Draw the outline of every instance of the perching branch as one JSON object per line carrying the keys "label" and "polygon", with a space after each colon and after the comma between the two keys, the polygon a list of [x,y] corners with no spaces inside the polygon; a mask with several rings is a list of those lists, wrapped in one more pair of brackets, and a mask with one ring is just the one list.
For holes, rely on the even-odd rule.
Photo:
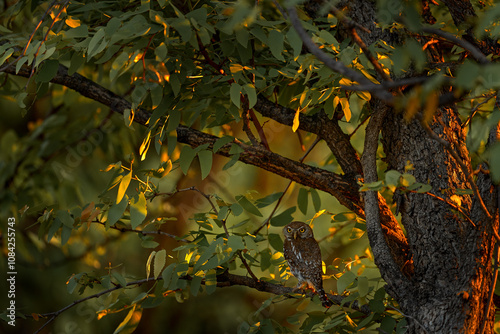
{"label": "perching branch", "polygon": [[[281,285],[261,280],[257,281],[249,277],[239,275],[231,274],[227,271],[217,276],[217,287],[244,286],[263,292],[266,292],[278,295],[282,295],[286,298],[293,298],[293,295],[296,295],[294,288]],[[100,297],[108,293],[121,289],[134,286],[135,287],[140,286],[146,283],[161,281],[163,279],[160,275],[157,279],[155,277],[128,282],[125,287],[118,285],[86,297],[79,299],[64,307],[56,311],[43,314],[37,314],[38,318],[50,318],[34,333],[36,334],[56,319],[62,313],[83,302]],[[372,313],[368,305],[359,305],[357,301],[342,303],[344,296],[328,294],[329,299],[335,304],[350,308],[365,314]],[[186,275],[179,278],[189,280],[192,278]],[[25,314],[24,317],[29,318],[33,318],[33,314]],[[309,293],[305,296],[312,298],[313,294]],[[205,285],[205,280],[201,282]]]}

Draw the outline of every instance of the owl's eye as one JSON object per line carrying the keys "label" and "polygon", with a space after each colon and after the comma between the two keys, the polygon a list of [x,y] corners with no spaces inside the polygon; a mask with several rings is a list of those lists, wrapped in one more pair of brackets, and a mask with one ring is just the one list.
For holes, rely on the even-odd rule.
{"label": "owl's eye", "polygon": [[287,233],[288,231],[290,233],[292,230],[289,226],[287,229]]}
{"label": "owl's eye", "polygon": [[305,228],[300,228],[299,231],[300,233],[304,233],[305,232]]}

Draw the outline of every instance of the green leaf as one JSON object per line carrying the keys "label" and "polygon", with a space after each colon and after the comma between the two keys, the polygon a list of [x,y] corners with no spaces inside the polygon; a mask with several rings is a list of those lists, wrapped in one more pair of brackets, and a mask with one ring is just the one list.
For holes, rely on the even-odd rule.
{"label": "green leaf", "polygon": [[119,273],[115,271],[112,274],[113,277],[117,280],[118,284],[122,287],[126,287],[127,285],[127,283],[124,277]]}
{"label": "green leaf", "polygon": [[135,229],[143,222],[146,217],[147,213],[147,202],[144,193],[139,193],[132,198],[130,202],[130,214],[131,228]]}
{"label": "green leaf", "polygon": [[253,108],[255,105],[257,101],[257,92],[256,94],[255,86],[252,84],[247,84],[243,86],[243,88],[245,91],[248,98],[249,104],[248,108]]}
{"label": "green leaf", "polygon": [[284,48],[284,37],[283,33],[277,30],[271,30],[268,37],[268,44],[270,48],[271,52],[275,58],[281,61],[285,61],[284,56],[283,58],[282,52]]}
{"label": "green leaf", "polygon": [[401,174],[401,173],[395,170],[389,170],[385,175],[385,182],[387,186],[398,186],[400,182]]}
{"label": "green leaf", "polygon": [[489,158],[490,170],[493,181],[497,184],[500,182],[500,143],[495,143],[491,148],[489,151]]}
{"label": "green leaf", "polygon": [[211,258],[214,254],[217,247],[223,243],[223,239],[222,238],[218,238],[212,242],[209,246],[204,249],[194,266],[193,271],[198,271],[203,264]]}
{"label": "green leaf", "polygon": [[217,151],[225,145],[233,141],[234,139],[234,137],[228,136],[223,136],[214,143],[213,148],[213,152],[216,153],[217,153]]}
{"label": "green leaf", "polygon": [[116,203],[120,203],[121,202],[130,183],[132,176],[132,172],[131,170],[128,174],[124,175],[120,182],[117,194]]}
{"label": "green leaf", "polygon": [[[375,315],[374,312],[366,317],[361,321],[358,323],[356,328],[357,330],[361,330],[362,328],[367,326],[370,322],[371,323]],[[392,333],[392,331],[390,332],[386,332],[388,333]]]}
{"label": "green leaf", "polygon": [[151,263],[153,263],[153,259],[155,258],[156,252],[157,251],[152,251],[151,254],[149,254],[148,260],[146,262],[146,278],[149,278],[149,275],[151,275]]}
{"label": "green leaf", "polygon": [[64,225],[70,228],[73,228],[74,223],[74,219],[72,218],[70,213],[66,210],[61,210],[56,213],[56,218],[60,220],[62,223]]}
{"label": "green leaf", "polygon": [[279,252],[283,252],[283,241],[280,236],[279,234],[270,233],[268,237],[269,242],[270,244],[275,250]]}
{"label": "green leaf", "polygon": [[66,38],[86,38],[88,35],[89,34],[87,25],[83,24],[75,28],[70,29],[66,31],[64,31],[63,36]]}
{"label": "green leaf", "polygon": [[355,280],[356,279],[356,275],[350,271],[347,271],[338,279],[337,284],[337,293],[339,294],[343,294],[347,287],[352,284]]}
{"label": "green leaf", "polygon": [[201,172],[201,178],[204,179],[208,176],[210,172],[212,167],[213,155],[211,151],[205,150],[201,150],[198,154]]}
{"label": "green leaf", "polygon": [[387,313],[383,318],[380,324],[379,330],[383,333],[393,333],[394,329],[396,325],[396,320],[389,315]]}
{"label": "green leaf", "polygon": [[65,245],[68,241],[70,237],[73,230],[73,229],[65,225],[63,225],[61,232],[61,245]]}
{"label": "green leaf", "polygon": [[272,255],[270,249],[267,248],[260,252],[260,262],[261,270],[264,271],[270,267],[271,265],[271,259]]}
{"label": "green leaf", "polygon": [[163,284],[163,288],[166,289],[167,289],[170,283],[172,276],[174,272],[175,267],[175,263],[172,263],[163,270],[162,274]]}
{"label": "green leaf", "polygon": [[56,217],[52,222],[47,233],[47,242],[50,242],[53,237],[58,230],[62,227],[62,220]]}
{"label": "green leaf", "polygon": [[242,237],[235,235],[230,235],[227,242],[227,246],[231,248],[234,251],[238,250],[245,249],[245,245],[244,245]]}
{"label": "green leaf", "polygon": [[307,214],[308,204],[308,191],[304,188],[300,188],[297,200],[297,204],[299,208],[300,211],[305,215]]}
{"label": "green leaf", "polygon": [[132,308],[129,311],[127,315],[124,319],[118,326],[114,332],[113,334],[114,334],[125,333],[123,334],[133,333],[137,327],[140,321],[142,313],[142,309],[137,306],[137,304],[134,304]]}
{"label": "green leaf", "polygon": [[130,57],[130,56],[127,52],[122,52],[112,63],[109,75],[111,81],[115,80],[117,77],[123,73],[122,69],[128,64]]}
{"label": "green leaf", "polygon": [[14,53],[14,49],[12,48],[8,49],[0,58],[0,66]]}
{"label": "green leaf", "polygon": [[406,173],[404,174],[403,174],[401,179],[400,181],[402,186],[407,187],[413,185],[416,181],[415,177],[413,175]]}
{"label": "green leaf", "polygon": [[159,246],[159,243],[155,241],[151,240],[144,240],[141,242],[141,246],[144,248],[146,248],[150,249],[155,248]]}
{"label": "green leaf", "polygon": [[261,217],[263,216],[262,214],[255,205],[250,202],[245,196],[239,195],[240,196],[236,196],[236,199],[241,206],[248,212],[254,215]]}
{"label": "green leaf", "polygon": [[216,291],[217,283],[216,271],[215,269],[211,269],[209,270],[208,270],[206,275],[205,278],[205,287],[206,293],[210,295]]}
{"label": "green leaf", "polygon": [[478,75],[481,73],[479,65],[475,62],[466,60],[463,65],[461,65],[457,71],[456,80],[457,84],[466,89],[472,89],[476,80],[478,79]]}
{"label": "green leaf", "polygon": [[249,34],[248,30],[244,29],[238,29],[235,31],[236,39],[245,49],[248,46]]}
{"label": "green leaf", "polygon": [[112,205],[109,210],[108,213],[108,217],[106,223],[106,227],[112,226],[120,219],[121,219],[124,213],[128,203],[128,197],[129,196],[125,195],[120,202],[120,203]]}
{"label": "green leaf", "polygon": [[297,33],[294,28],[290,28],[286,36],[287,39],[293,50],[293,57],[296,61],[302,51],[302,44],[303,44],[302,40]]}
{"label": "green leaf", "polygon": [[74,275],[68,280],[67,285],[67,290],[69,294],[72,294],[77,286],[78,286],[78,281],[83,274],[84,273],[81,273]]}
{"label": "green leaf", "polygon": [[45,61],[44,61],[36,77],[36,81],[39,82],[49,82],[54,78],[57,73],[59,66],[59,62],[56,60],[47,60]]}
{"label": "green leaf", "polygon": [[191,293],[193,296],[197,296],[197,295],[200,290],[201,284],[203,278],[204,277],[195,275],[192,279],[191,282],[191,288],[190,286]]}
{"label": "green leaf", "polygon": [[156,254],[156,251],[152,251],[149,256],[146,263],[146,278],[148,278],[150,277],[151,269],[151,265],[153,262],[154,258]]}
{"label": "green leaf", "polygon": [[100,28],[94,35],[90,41],[89,44],[87,51],[87,56],[88,54],[89,60],[91,58],[102,50],[100,46],[102,41],[103,41],[105,36],[105,32],[104,28]]}
{"label": "green leaf", "polygon": [[71,62],[69,67],[68,70],[68,75],[73,75],[85,62],[84,54],[80,53],[74,53],[71,58]]}
{"label": "green leaf", "polygon": [[243,207],[237,203],[233,203],[230,207],[232,213],[236,216],[238,216],[244,212]]}
{"label": "green leaf", "polygon": [[193,160],[196,155],[196,151],[190,147],[188,146],[184,146],[181,151],[179,161],[182,172],[186,175]]}
{"label": "green leaf", "polygon": [[369,282],[368,278],[364,276],[360,276],[359,278],[358,276],[358,292],[361,298],[367,295],[369,291]]}
{"label": "green leaf", "polygon": [[274,193],[262,198],[256,200],[255,203],[255,204],[258,208],[262,208],[270,205],[276,201],[282,196],[283,192],[276,192],[278,193]]}
{"label": "green leaf", "polygon": [[292,214],[296,211],[296,207],[291,207],[278,215],[271,218],[270,223],[273,226],[284,226],[288,224],[293,221],[293,219]]}
{"label": "green leaf", "polygon": [[235,83],[233,83],[230,88],[230,96],[231,100],[236,107],[240,108],[240,96],[242,89],[242,88],[239,84]]}
{"label": "green leaf", "polygon": [[154,259],[154,275],[155,279],[157,279],[161,273],[165,265],[166,261],[166,251],[167,250],[163,249],[159,251],[158,251],[155,256]]}
{"label": "green leaf", "polygon": [[184,42],[188,42],[191,38],[192,32],[192,28],[189,20],[184,18],[177,18],[173,20],[172,20],[171,24],[177,32],[181,35],[182,39]]}
{"label": "green leaf", "polygon": [[311,197],[315,211],[318,212],[321,210],[321,200],[319,195],[316,189],[311,188],[310,191]]}
{"label": "green leaf", "polygon": [[385,312],[385,306],[382,300],[370,300],[369,302],[369,306],[372,311],[377,313],[381,313]]}

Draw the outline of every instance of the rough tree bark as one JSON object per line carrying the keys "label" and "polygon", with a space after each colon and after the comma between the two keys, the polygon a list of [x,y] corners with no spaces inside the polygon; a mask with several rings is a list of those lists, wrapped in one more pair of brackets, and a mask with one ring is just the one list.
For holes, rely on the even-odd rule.
{"label": "rough tree bark", "polygon": [[[452,107],[440,108],[429,126],[432,131],[450,144],[460,161],[456,161],[442,143],[433,138],[417,118],[410,122],[392,111],[387,113],[382,123],[383,146],[389,170],[394,169],[403,173],[408,162],[414,165],[413,174],[418,182],[429,183],[432,187],[431,193],[444,201],[425,194],[409,194],[396,196],[400,209],[412,259],[412,271],[404,277],[392,266],[385,262],[393,260],[399,264],[401,260],[384,257],[383,244],[373,231],[368,237],[383,277],[388,283],[388,291],[400,304],[409,324],[409,333],[479,333],[484,329],[485,334],[493,332],[494,305],[488,302],[492,284],[492,257],[496,243],[492,230],[498,230],[497,201],[497,191],[487,174],[480,173],[476,182],[489,214],[483,208],[477,196],[457,195],[455,189],[471,189],[471,162],[465,144],[466,133],[461,126],[457,111]],[[370,1],[352,1],[347,5],[350,16],[373,29],[375,9]],[[446,1],[456,25],[464,24],[468,17],[475,15],[468,1]],[[393,44],[400,41],[393,36],[383,35],[379,32],[376,37]],[[377,218],[369,214],[368,193],[365,204],[368,231],[370,232],[370,219]],[[384,106],[373,104],[372,115],[383,113]],[[468,217],[464,216],[447,203],[456,203]],[[364,38],[371,42],[373,37],[366,33]],[[472,43],[481,48],[482,43]],[[365,178],[369,178],[365,167]],[[460,10],[465,6],[467,11]]]}

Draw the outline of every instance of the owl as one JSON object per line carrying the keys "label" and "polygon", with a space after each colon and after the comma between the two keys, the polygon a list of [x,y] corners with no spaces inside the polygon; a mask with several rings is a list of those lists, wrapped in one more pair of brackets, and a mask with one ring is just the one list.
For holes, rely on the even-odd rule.
{"label": "owl", "polygon": [[285,238],[284,243],[284,256],[288,263],[292,274],[298,279],[299,284],[296,288],[301,288],[305,285],[313,288],[320,298],[324,307],[329,307],[333,304],[328,298],[323,288],[322,279],[322,264],[320,246],[314,238],[313,232],[310,226],[302,222],[295,221],[284,227],[283,234]]}

